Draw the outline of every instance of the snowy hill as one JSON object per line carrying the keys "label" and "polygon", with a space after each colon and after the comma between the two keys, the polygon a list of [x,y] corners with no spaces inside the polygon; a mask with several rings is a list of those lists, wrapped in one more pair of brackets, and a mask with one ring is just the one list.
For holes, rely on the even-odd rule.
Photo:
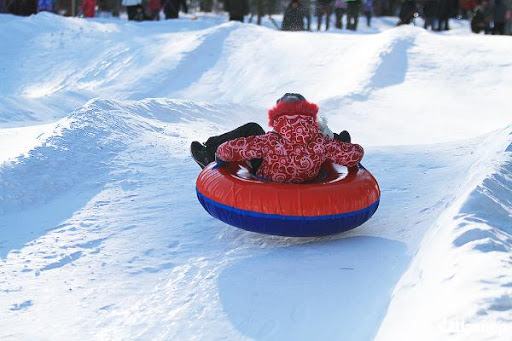
{"label": "snowy hill", "polygon": [[[27,18],[0,15],[0,39],[5,46],[0,53],[0,244],[0,339],[134,339],[213,340],[222,339],[293,340],[333,339],[346,340],[508,340],[512,332],[510,253],[512,246],[512,119],[508,111],[508,94],[512,80],[511,47],[506,37],[471,36],[462,29],[446,34],[433,34],[416,27],[393,27],[388,17],[376,22],[376,28],[359,33],[288,33],[250,25],[223,22],[223,17],[203,17],[166,22],[138,24],[104,19],[89,21],[43,14]],[[195,198],[195,179],[200,169],[188,156],[188,144],[248,121],[266,122],[265,111],[283,92],[297,91],[318,104],[333,130],[349,129],[355,141],[366,147],[365,166],[375,174],[382,188],[381,207],[369,222],[353,231],[332,237],[299,239],[263,236],[232,228],[206,215]]]}

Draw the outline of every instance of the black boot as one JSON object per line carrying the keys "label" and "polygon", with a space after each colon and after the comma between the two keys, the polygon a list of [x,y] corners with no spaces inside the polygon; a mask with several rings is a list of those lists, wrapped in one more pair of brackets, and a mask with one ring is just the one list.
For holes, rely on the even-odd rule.
{"label": "black boot", "polygon": [[215,160],[210,160],[209,154],[207,150],[206,146],[197,141],[193,141],[191,144],[190,148],[191,154],[194,159],[203,170],[209,163],[210,163],[214,161]]}
{"label": "black boot", "polygon": [[334,139],[342,142],[351,143],[351,137],[348,131],[344,130],[338,134],[334,133]]}

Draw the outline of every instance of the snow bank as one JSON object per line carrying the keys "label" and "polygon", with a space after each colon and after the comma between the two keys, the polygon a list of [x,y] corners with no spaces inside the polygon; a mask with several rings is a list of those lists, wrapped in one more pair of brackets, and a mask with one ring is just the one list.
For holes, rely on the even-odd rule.
{"label": "snow bank", "polygon": [[389,310],[381,326],[376,340],[508,340],[512,334],[512,324],[510,319],[512,311],[512,298],[510,292],[512,285],[510,253],[512,249],[512,132],[510,128],[488,137],[480,160],[470,169],[467,183],[461,195],[443,213],[424,239],[410,267],[395,289]]}
{"label": "snow bank", "polygon": [[[223,107],[213,108],[208,105],[182,101],[157,99],[123,104],[110,100],[95,99],[91,101],[82,108],[62,119],[52,126],[52,130],[31,140],[35,144],[23,155],[9,162],[5,162],[0,169],[0,182],[3,186],[0,195],[0,214],[33,205],[37,205],[46,202],[57,195],[92,180],[100,184],[104,182],[103,175],[109,174],[109,166],[113,159],[130,144],[142,143],[141,139],[146,133],[156,131],[161,134],[167,134],[176,139],[182,139],[178,149],[172,152],[178,155],[183,155],[187,149],[189,134],[179,133],[188,129],[195,131],[193,125],[200,125],[203,130],[195,134],[205,137],[221,124],[227,122],[221,111]],[[230,121],[236,121],[236,115],[233,115]]]}

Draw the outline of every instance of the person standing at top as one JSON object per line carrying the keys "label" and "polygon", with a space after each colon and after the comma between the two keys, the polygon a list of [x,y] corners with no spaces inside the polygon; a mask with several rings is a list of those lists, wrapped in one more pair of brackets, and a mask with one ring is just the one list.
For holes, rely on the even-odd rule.
{"label": "person standing at top", "polygon": [[38,12],[42,12],[45,11],[50,12],[54,12],[54,1],[52,0],[38,0]]}
{"label": "person standing at top", "polygon": [[149,0],[148,5],[149,15],[149,19],[151,20],[158,21],[160,20],[161,2],[160,0]]}
{"label": "person standing at top", "polygon": [[507,9],[506,14],[505,30],[505,34],[512,35],[512,0],[506,0],[505,3]]}
{"label": "person standing at top", "polygon": [[493,12],[493,27],[492,34],[495,35],[503,35],[505,34],[505,30],[506,16],[507,9],[505,5],[502,0],[495,0]]}
{"label": "person standing at top", "polygon": [[365,15],[367,24],[367,28],[371,26],[371,20],[373,12],[373,0],[365,0],[363,7],[363,11]]}
{"label": "person standing at top", "polygon": [[361,4],[361,0],[346,0],[347,2],[347,29],[350,30],[356,31],[357,29],[358,23]]}
{"label": "person standing at top", "polygon": [[491,33],[492,9],[488,0],[483,0],[480,5],[476,7],[475,12],[471,21],[471,28],[474,33],[479,33],[483,30],[486,35]]}
{"label": "person standing at top", "polygon": [[331,14],[332,14],[332,6],[333,0],[317,0],[316,10],[317,22],[317,30],[320,32],[323,19],[324,15],[326,19],[325,30],[327,31],[329,30]]}
{"label": "person standing at top", "polygon": [[415,0],[405,0],[402,4],[400,9],[399,18],[400,19],[398,23],[397,22],[397,26],[403,25],[407,25],[411,24],[415,17],[416,11],[417,13],[417,8]]}
{"label": "person standing at top", "polygon": [[305,11],[303,6],[300,0],[291,0],[288,6],[285,11],[282,24],[282,31],[304,31],[304,23]]}
{"label": "person standing at top", "polygon": [[312,4],[312,0],[301,0],[301,4],[303,5],[304,11],[304,15],[306,19],[306,29],[309,31],[311,31],[311,25],[312,17],[311,10]]}
{"label": "person standing at top", "polygon": [[250,0],[249,11],[250,15],[249,19],[249,23],[251,23],[255,15],[256,17],[256,21],[257,25],[261,25],[262,21],[262,19],[265,15],[265,11],[269,8],[265,8],[266,4],[264,0],[252,0],[251,2]]}
{"label": "person standing at top", "polygon": [[37,13],[37,0],[15,0],[17,1],[11,0],[6,0],[5,3],[5,8],[6,12],[16,15],[25,16],[29,16]]}
{"label": "person standing at top", "polygon": [[243,23],[244,21],[244,16],[248,14],[249,12],[249,7],[248,0],[225,0],[224,3],[224,10],[228,12],[229,14],[229,20],[232,21],[239,21]]}
{"label": "person standing at top", "polygon": [[436,17],[437,9],[437,0],[426,0],[423,6],[424,28],[426,30],[430,27],[433,31],[434,29],[434,22]]}
{"label": "person standing at top", "polygon": [[449,30],[449,19],[452,13],[452,5],[450,0],[439,0],[438,7],[438,25],[437,30],[440,31]]}
{"label": "person standing at top", "polygon": [[471,18],[471,15],[477,5],[475,0],[459,0],[459,6],[461,15],[463,19],[467,19]]}
{"label": "person standing at top", "polygon": [[96,4],[96,0],[83,0],[81,7],[81,10],[84,18],[89,18],[95,17]]}
{"label": "person standing at top", "polygon": [[343,0],[336,0],[334,5],[335,17],[335,27],[339,29],[343,29],[343,16],[345,15],[347,8],[347,3]]}
{"label": "person standing at top", "polygon": [[122,5],[126,7],[128,18],[128,20],[142,21],[144,18],[144,11],[142,5],[142,0],[122,0]]}
{"label": "person standing at top", "polygon": [[180,0],[179,3],[179,7],[183,12],[184,13],[188,14],[188,7],[187,0]]}
{"label": "person standing at top", "polygon": [[181,0],[162,0],[162,5],[166,20],[179,18],[179,12],[181,4]]}
{"label": "person standing at top", "polygon": [[199,10],[202,12],[212,12],[213,10],[213,0],[199,0]]}
{"label": "person standing at top", "polygon": [[474,33],[479,34],[481,31],[485,31],[486,27],[485,19],[483,10],[483,6],[485,6],[485,1],[483,1],[480,5],[476,7],[470,23],[471,31]]}

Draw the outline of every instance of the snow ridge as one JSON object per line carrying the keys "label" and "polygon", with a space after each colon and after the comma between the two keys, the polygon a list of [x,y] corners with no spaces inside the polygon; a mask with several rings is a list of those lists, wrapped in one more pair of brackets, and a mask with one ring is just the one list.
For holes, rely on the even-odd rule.
{"label": "snow ridge", "polygon": [[396,287],[390,307],[376,340],[408,340],[412,338],[420,340],[485,340],[508,340],[512,332],[512,301],[511,297],[512,277],[510,272],[512,244],[512,200],[510,196],[512,189],[512,128],[498,133],[484,144],[488,154],[471,168],[467,188],[441,216],[424,240],[410,267]]}
{"label": "snow ridge", "polygon": [[126,147],[128,142],[138,134],[137,124],[129,120],[121,112],[115,112],[115,107],[106,102],[102,102],[105,110],[99,110],[98,103],[92,102],[83,108],[73,113],[68,117],[61,120],[53,134],[41,145],[30,151],[28,155],[0,168],[0,183],[2,187],[0,194],[0,206],[3,213],[29,205],[36,205],[47,200],[92,177],[97,181],[108,172],[110,160]]}
{"label": "snow ridge", "polygon": [[141,101],[119,101],[100,99],[93,99],[81,108],[60,120],[51,134],[40,136],[43,141],[24,156],[19,157],[15,160],[0,167],[0,213],[5,213],[32,205],[37,205],[48,201],[75,186],[81,187],[100,186],[106,181],[112,169],[111,162],[130,145],[135,144],[147,134],[152,134],[160,138],[169,138],[181,140],[180,145],[170,153],[182,155],[187,148],[189,135],[189,130],[198,130],[197,126],[201,127],[200,131],[195,132],[198,138],[205,137],[213,131],[221,131],[220,126],[225,125],[227,121],[244,121],[234,113],[229,117],[225,113],[229,111],[244,111],[235,106],[213,106],[203,103],[180,100],[158,99],[149,99]]}

